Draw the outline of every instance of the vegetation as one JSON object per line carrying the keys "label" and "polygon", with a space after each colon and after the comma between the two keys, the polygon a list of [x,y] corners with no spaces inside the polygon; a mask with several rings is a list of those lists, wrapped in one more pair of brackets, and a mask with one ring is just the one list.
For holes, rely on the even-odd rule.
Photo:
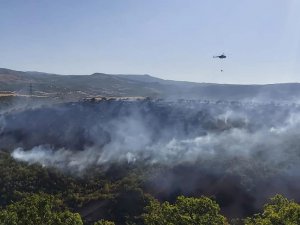
{"label": "vegetation", "polygon": [[280,195],[276,195],[275,197],[271,198],[271,201],[267,204],[264,207],[263,213],[257,214],[252,217],[245,220],[245,225],[296,225],[300,224],[300,205],[294,202],[287,199]]}
{"label": "vegetation", "polygon": [[94,225],[115,225],[115,223],[110,221],[105,220],[101,220],[99,221],[94,223]]}
{"label": "vegetation", "polygon": [[[215,225],[229,224],[228,220],[220,212],[220,208],[216,201],[203,196],[198,198],[179,196],[174,203],[166,201],[162,203],[150,195],[145,193],[143,186],[143,175],[148,172],[142,166],[135,168],[124,165],[113,165],[109,171],[99,168],[88,172],[84,177],[61,173],[52,168],[48,169],[38,165],[30,165],[13,160],[8,153],[0,152],[0,225],[58,225],[62,224],[73,225],[122,225],[161,225],[165,224],[170,225],[200,224]],[[300,224],[300,205],[277,194],[269,203],[264,206],[263,212],[242,220],[238,224],[252,225],[256,224],[261,225],[295,225]]]}
{"label": "vegetation", "polygon": [[36,194],[26,197],[18,202],[8,205],[5,209],[0,211],[0,225],[36,225],[40,224],[55,225],[82,225],[83,223],[79,214],[77,213],[73,213],[63,207],[62,201],[50,195],[42,194]]}
{"label": "vegetation", "polygon": [[166,224],[175,225],[195,225],[202,224],[213,225],[217,225],[228,224],[224,216],[220,215],[220,209],[217,203],[212,200],[208,198],[203,196],[199,198],[187,198],[183,196],[179,196],[175,204],[171,204],[168,202],[161,204],[156,200],[151,201],[150,205],[146,207],[147,212],[144,216],[145,222],[146,225],[162,225]]}

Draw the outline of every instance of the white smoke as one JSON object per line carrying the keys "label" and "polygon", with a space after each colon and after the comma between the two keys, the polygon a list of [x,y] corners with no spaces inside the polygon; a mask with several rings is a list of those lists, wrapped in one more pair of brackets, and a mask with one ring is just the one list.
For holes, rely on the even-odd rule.
{"label": "white smoke", "polygon": [[[14,117],[7,122],[5,118],[0,121],[5,128],[1,130],[0,141],[8,146],[20,145],[11,154],[14,159],[32,164],[39,164],[45,167],[55,168],[78,175],[85,175],[90,168],[110,169],[114,164],[148,165],[151,170],[150,176],[145,176],[145,185],[151,190],[158,191],[167,195],[179,191],[183,194],[193,194],[220,195],[224,197],[228,204],[228,213],[235,215],[249,211],[249,206],[254,207],[261,206],[266,199],[277,193],[299,200],[300,176],[300,107],[275,106],[271,104],[261,105],[247,105],[233,106],[229,104],[216,105],[212,104],[196,104],[186,110],[180,111],[187,106],[180,103],[179,110],[171,104],[171,109],[152,105],[148,108],[141,104],[134,105],[134,110],[127,110],[128,104],[125,110],[117,104],[106,106],[101,113],[94,108],[88,110],[76,107],[70,110],[63,108],[59,113],[67,116],[62,118],[56,115],[56,111],[40,110],[36,112],[40,119],[34,128],[27,120],[34,112]],[[57,122],[56,125],[44,130],[50,119]],[[101,120],[103,111],[113,115]],[[76,114],[81,110],[84,114]],[[44,135],[47,131],[52,135]],[[23,137],[27,132],[31,135]],[[46,114],[48,120],[43,120]],[[116,109],[119,114],[114,114]],[[20,135],[21,141],[17,141]]]}
{"label": "white smoke", "polygon": [[[139,116],[128,117],[121,121],[114,121],[109,124],[110,128],[115,131],[111,141],[101,148],[94,146],[85,147],[82,151],[73,151],[66,149],[54,149],[48,146],[37,146],[30,150],[25,150],[21,148],[17,148],[12,152],[12,156],[16,159],[30,163],[37,163],[44,166],[81,171],[88,167],[96,165],[103,165],[115,162],[121,162],[134,163],[139,160],[151,164],[177,165],[182,164],[200,164],[204,166],[209,166],[223,168],[224,172],[233,173],[253,173],[264,176],[287,173],[297,168],[300,160],[300,145],[299,141],[300,133],[300,115],[297,113],[290,113],[284,121],[279,121],[276,126],[266,127],[263,126],[256,130],[249,130],[244,127],[228,129],[220,132],[209,132],[205,135],[190,138],[185,137],[168,140],[161,139],[154,142],[151,140],[148,129]],[[236,114],[231,111],[221,115],[217,115],[218,119],[223,118],[226,124],[230,120],[235,120]],[[248,122],[248,117],[239,114],[238,118]]]}

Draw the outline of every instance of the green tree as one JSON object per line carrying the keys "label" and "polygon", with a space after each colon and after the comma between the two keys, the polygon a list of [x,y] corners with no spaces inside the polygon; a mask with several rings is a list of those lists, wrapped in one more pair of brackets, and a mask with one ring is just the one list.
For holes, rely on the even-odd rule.
{"label": "green tree", "polygon": [[146,225],[204,225],[217,225],[228,224],[226,218],[220,214],[220,208],[217,203],[209,198],[203,196],[199,198],[188,198],[183,196],[179,196],[176,201],[175,204],[171,204],[168,202],[161,204],[156,200],[151,201],[149,206],[145,207],[147,212],[144,216],[144,221]]}
{"label": "green tree", "polygon": [[4,209],[0,211],[0,225],[82,225],[83,223],[79,214],[77,213],[73,213],[64,208],[62,201],[58,199],[53,196],[45,194],[35,194],[27,197],[18,202],[9,205]]}
{"label": "green tree", "polygon": [[115,223],[110,221],[105,220],[101,220],[99,221],[94,223],[94,225],[115,225]]}
{"label": "green tree", "polygon": [[264,206],[264,210],[263,213],[257,214],[252,217],[245,219],[245,225],[296,225],[300,224],[300,205],[294,202],[287,199],[280,195],[276,195],[275,197],[271,198],[270,202]]}

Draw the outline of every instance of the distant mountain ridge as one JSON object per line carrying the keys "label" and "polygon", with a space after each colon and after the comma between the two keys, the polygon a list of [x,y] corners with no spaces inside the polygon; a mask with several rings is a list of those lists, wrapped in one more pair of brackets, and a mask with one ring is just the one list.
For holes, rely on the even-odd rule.
{"label": "distant mountain ridge", "polygon": [[89,75],[62,75],[38,72],[30,72],[18,71],[2,68],[0,68],[0,91],[7,91],[26,95],[31,91],[36,95],[56,97],[70,97],[78,99],[82,98],[95,96],[114,97],[122,97],[135,96],[159,98],[188,99],[197,99],[218,100],[237,101],[241,100],[252,101],[289,101],[298,102],[300,98],[300,83],[291,83],[260,85],[217,84],[211,83],[199,83],[179,81],[166,80],[147,75],[132,75],[128,74],[122,75],[120,74],[114,75],[102,73],[96,73]]}

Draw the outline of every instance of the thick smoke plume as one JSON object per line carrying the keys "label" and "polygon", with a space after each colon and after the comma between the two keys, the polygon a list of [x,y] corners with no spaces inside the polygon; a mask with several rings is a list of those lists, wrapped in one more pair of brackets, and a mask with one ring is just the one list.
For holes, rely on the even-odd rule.
{"label": "thick smoke plume", "polygon": [[73,103],[41,108],[3,115],[0,119],[0,146],[5,149],[14,149],[11,154],[15,159],[31,163],[38,163],[47,167],[53,167],[77,173],[84,173],[85,169],[96,165],[109,167],[110,163],[131,163],[142,162],[148,165],[159,165],[169,169],[162,173],[149,178],[148,189],[161,198],[169,198],[172,194],[181,193],[189,195],[198,195],[202,194],[215,195],[225,209],[226,213],[233,216],[246,214],[255,210],[268,196],[278,193],[300,200],[299,190],[300,186],[300,145],[299,141],[300,133],[300,108],[296,105],[256,104],[232,102],[221,102],[215,103],[190,101],[172,102],[137,101],[102,101],[97,103]]}

